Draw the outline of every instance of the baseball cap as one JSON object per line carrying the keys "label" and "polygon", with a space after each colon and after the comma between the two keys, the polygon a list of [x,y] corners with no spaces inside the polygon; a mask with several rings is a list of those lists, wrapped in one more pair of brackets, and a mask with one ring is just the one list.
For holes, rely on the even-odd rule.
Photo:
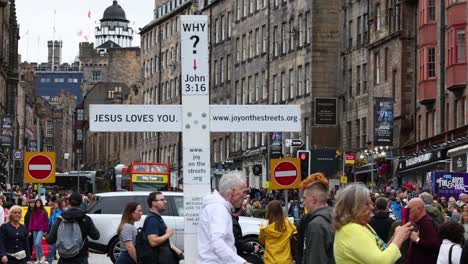
{"label": "baseball cap", "polygon": [[77,192],[73,192],[69,197],[69,202],[73,205],[78,205],[78,206],[82,203],[82,199],[81,194]]}

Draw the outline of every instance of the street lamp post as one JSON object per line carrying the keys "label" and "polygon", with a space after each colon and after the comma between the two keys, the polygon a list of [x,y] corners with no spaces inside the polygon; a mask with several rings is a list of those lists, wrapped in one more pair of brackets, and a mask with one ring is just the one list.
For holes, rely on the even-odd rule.
{"label": "street lamp post", "polygon": [[[368,150],[364,150],[364,156],[365,154],[368,159],[370,156],[371,160],[371,166],[370,171],[371,169],[371,189],[374,188],[374,165],[375,157],[384,157],[387,155],[386,151],[388,151],[389,147],[387,146],[385,147],[381,146],[379,147],[375,147],[374,149]],[[364,158],[363,154],[361,154],[360,157],[362,159]]]}

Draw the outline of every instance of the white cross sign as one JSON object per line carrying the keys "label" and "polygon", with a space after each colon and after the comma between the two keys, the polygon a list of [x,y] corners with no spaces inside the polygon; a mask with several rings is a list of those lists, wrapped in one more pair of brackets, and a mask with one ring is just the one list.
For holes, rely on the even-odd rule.
{"label": "white cross sign", "polygon": [[197,263],[197,234],[199,217],[203,204],[203,197],[210,193],[210,132],[301,132],[301,114],[299,105],[209,105],[209,98],[208,17],[203,15],[181,16],[181,57],[182,105],[90,105],[89,112],[90,132],[182,132],[183,140],[184,220],[184,246],[186,263]]}

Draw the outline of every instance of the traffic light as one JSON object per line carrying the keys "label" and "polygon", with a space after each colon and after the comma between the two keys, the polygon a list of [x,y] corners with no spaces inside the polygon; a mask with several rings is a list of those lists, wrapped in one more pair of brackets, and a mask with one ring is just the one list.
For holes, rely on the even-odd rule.
{"label": "traffic light", "polygon": [[301,170],[301,179],[303,180],[307,178],[310,174],[310,158],[311,153],[310,150],[298,150],[296,154],[296,158],[297,156],[300,160]]}

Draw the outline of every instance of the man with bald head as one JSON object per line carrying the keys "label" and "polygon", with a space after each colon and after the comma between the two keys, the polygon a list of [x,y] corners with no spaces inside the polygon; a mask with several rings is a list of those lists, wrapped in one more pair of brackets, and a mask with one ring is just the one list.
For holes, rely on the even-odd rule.
{"label": "man with bald head", "polygon": [[424,263],[437,263],[438,254],[441,243],[434,223],[431,217],[426,213],[424,201],[420,198],[414,198],[409,201],[408,205],[410,220],[416,225],[415,231],[412,232],[411,236],[411,240],[408,251],[408,264]]}

